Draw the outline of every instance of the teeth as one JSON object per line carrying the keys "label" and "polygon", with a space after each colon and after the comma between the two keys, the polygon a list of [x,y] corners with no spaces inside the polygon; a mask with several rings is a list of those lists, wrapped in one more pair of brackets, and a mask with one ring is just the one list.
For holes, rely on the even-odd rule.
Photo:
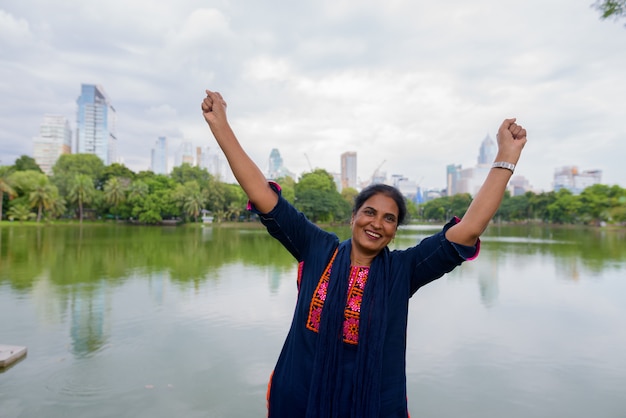
{"label": "teeth", "polygon": [[375,233],[374,233],[370,231],[365,231],[368,235],[374,238],[380,238],[382,235]]}

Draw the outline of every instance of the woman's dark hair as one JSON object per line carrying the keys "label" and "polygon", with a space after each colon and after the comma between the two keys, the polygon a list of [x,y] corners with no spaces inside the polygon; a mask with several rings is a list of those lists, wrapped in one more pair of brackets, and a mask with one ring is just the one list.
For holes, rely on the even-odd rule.
{"label": "woman's dark hair", "polygon": [[387,196],[394,200],[398,208],[398,226],[404,223],[407,211],[406,203],[403,196],[397,188],[384,184],[380,183],[370,185],[363,189],[354,199],[353,215],[357,213],[361,206],[370,198],[375,195],[380,194]]}

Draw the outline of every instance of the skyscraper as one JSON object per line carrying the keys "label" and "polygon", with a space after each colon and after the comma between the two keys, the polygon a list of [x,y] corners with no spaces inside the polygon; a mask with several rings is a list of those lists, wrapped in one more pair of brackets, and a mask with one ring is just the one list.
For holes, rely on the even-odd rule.
{"label": "skyscraper", "polygon": [[117,161],[116,148],[117,148],[116,125],[116,112],[114,108],[111,104],[106,94],[101,86],[86,84],[81,84],[81,94],[77,100],[76,153],[82,153],[95,154],[107,165]]}
{"label": "skyscraper", "polygon": [[66,117],[58,115],[44,115],[43,122],[40,127],[40,133],[38,137],[33,138],[34,158],[37,163],[44,173],[51,176],[53,167],[60,155],[71,153],[71,148],[72,132]]}
{"label": "skyscraper", "polygon": [[167,142],[166,137],[159,137],[155,143],[154,147],[151,153],[151,169],[153,173],[158,174],[168,174],[167,163],[168,156],[167,153]]}
{"label": "skyscraper", "polygon": [[269,163],[268,176],[271,180],[280,177],[280,172],[283,166],[283,160],[278,149],[277,148],[273,148],[270,153],[269,159]]}
{"label": "skyscraper", "polygon": [[494,161],[497,151],[497,147],[495,143],[488,134],[487,134],[481,144],[479,152],[478,161],[478,166],[490,166]]}
{"label": "skyscraper", "polygon": [[270,151],[269,161],[269,165],[267,174],[269,179],[278,179],[282,177],[290,177],[295,179],[295,174],[288,169],[284,166],[284,162],[278,149],[274,148]]}
{"label": "skyscraper", "polygon": [[341,183],[342,189],[346,187],[357,188],[357,156],[356,152],[344,152],[341,156]]}

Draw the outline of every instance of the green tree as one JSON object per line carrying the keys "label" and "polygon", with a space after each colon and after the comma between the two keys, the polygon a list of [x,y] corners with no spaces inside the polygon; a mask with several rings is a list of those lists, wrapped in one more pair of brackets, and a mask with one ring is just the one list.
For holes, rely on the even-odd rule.
{"label": "green tree", "polygon": [[20,223],[29,219],[32,219],[36,215],[32,213],[27,205],[22,203],[17,204],[12,204],[7,213],[8,219],[12,220],[16,219],[20,221]]}
{"label": "green tree", "polygon": [[406,200],[407,214],[407,216],[405,220],[405,223],[413,219],[418,219],[419,217],[419,209],[417,204],[412,200]]}
{"label": "green tree", "polygon": [[281,177],[275,180],[281,187],[281,196],[294,205],[295,202],[295,187],[296,183],[294,179],[289,176],[284,176],[286,177]]}
{"label": "green tree", "polygon": [[71,202],[77,203],[79,210],[79,221],[82,223],[84,211],[84,205],[91,203],[95,196],[95,189],[92,178],[85,174],[76,174],[70,185],[70,188],[68,197]]}
{"label": "green tree", "polygon": [[22,155],[16,160],[13,166],[16,171],[35,171],[40,173],[44,173],[36,162],[32,157],[26,155]]}
{"label": "green tree", "polygon": [[610,199],[611,189],[609,186],[600,184],[595,184],[582,191],[579,197],[581,208],[581,218],[586,223],[599,224],[610,220],[611,197]]}
{"label": "green tree", "polygon": [[341,196],[350,206],[351,208],[354,204],[354,201],[357,195],[358,195],[358,191],[355,189],[351,187],[343,187],[341,191]]}
{"label": "green tree", "polygon": [[11,167],[5,166],[1,166],[0,169],[0,221],[2,220],[3,214],[4,198],[5,194],[10,198],[15,197],[16,193],[11,184],[10,178],[12,173]]}
{"label": "green tree", "polygon": [[58,198],[58,192],[55,186],[51,184],[47,177],[42,177],[33,191],[30,192],[29,197],[30,206],[33,208],[37,208],[37,222],[40,222],[44,210],[52,210],[54,207],[54,202],[55,198]]}
{"label": "green tree", "polygon": [[49,210],[53,217],[59,217],[65,213],[66,209],[66,204],[65,199],[60,196],[55,186],[54,188],[55,192],[52,198],[52,202],[51,207]]}
{"label": "green tree", "polygon": [[160,203],[157,198],[153,195],[148,195],[142,202],[142,206],[135,206],[133,209],[133,214],[137,219],[140,223],[149,224],[159,224],[163,219],[161,215],[161,207]]}
{"label": "green tree", "polygon": [[221,184],[221,203],[220,207],[214,215],[214,219],[217,218],[217,221],[239,220],[240,216],[245,213],[248,199],[242,188],[237,184]]}
{"label": "green tree", "polygon": [[135,179],[137,175],[131,170],[124,165],[119,163],[115,163],[105,166],[100,177],[96,180],[96,188],[102,188],[104,191],[104,187],[109,180],[113,178],[118,178],[120,182],[127,186],[129,185],[131,181]]}
{"label": "green tree", "polygon": [[350,215],[350,206],[341,196],[337,190],[333,177],[325,170],[321,169],[317,169],[312,172],[306,173],[302,176],[300,180],[295,186],[295,206],[314,222],[332,222],[336,220],[348,220]]}
{"label": "green tree", "polygon": [[181,187],[181,196],[182,208],[185,214],[190,217],[193,217],[195,223],[197,222],[199,214],[200,215],[205,203],[205,198],[198,184],[195,180],[192,180],[179,187]]}
{"label": "green tree", "polygon": [[551,222],[564,224],[565,223],[576,223],[579,217],[581,205],[580,200],[577,196],[573,195],[572,192],[566,189],[560,189],[556,194],[556,200],[549,205],[548,206],[548,215]]}
{"label": "green tree", "polygon": [[597,0],[594,6],[601,14],[601,19],[606,19],[610,18],[617,19],[621,18],[626,17],[626,0]]}
{"label": "green tree", "polygon": [[146,197],[149,193],[149,187],[143,180],[137,180],[132,182],[128,190],[128,200],[133,201],[137,201],[142,199]]}
{"label": "green tree", "polygon": [[176,202],[173,197],[176,185],[172,179],[164,175],[159,175],[145,171],[138,173],[136,180],[131,183],[129,188],[127,202],[130,208],[130,215],[142,223],[154,224],[159,223],[164,219],[175,218],[181,214],[182,206],[182,202]]}
{"label": "green tree", "polygon": [[105,183],[103,191],[105,200],[114,210],[117,218],[118,212],[118,208],[126,199],[126,194],[127,186],[124,184],[126,179],[118,177],[112,177]]}
{"label": "green tree", "polygon": [[70,190],[74,183],[77,174],[87,175],[91,180],[94,186],[102,176],[105,166],[101,159],[97,156],[93,154],[62,154],[52,168],[53,174],[52,181],[57,187],[61,196],[68,198],[67,200],[72,201],[69,198]]}
{"label": "green tree", "polygon": [[173,168],[170,176],[176,183],[180,184],[184,184],[191,181],[195,181],[199,184],[201,188],[204,188],[210,180],[211,180],[212,176],[206,169],[193,166],[188,163],[184,163],[181,165]]}

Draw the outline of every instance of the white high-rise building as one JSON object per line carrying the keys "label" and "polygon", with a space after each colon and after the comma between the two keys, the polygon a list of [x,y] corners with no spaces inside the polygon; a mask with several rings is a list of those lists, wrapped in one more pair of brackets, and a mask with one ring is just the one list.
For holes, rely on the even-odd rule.
{"label": "white high-rise building", "polygon": [[52,168],[58,159],[63,154],[71,154],[71,148],[72,132],[67,118],[63,116],[46,114],[44,117],[40,129],[39,137],[33,137],[34,158],[36,162],[45,174],[52,175]]}
{"label": "white high-rise building", "polygon": [[107,165],[117,162],[116,112],[114,108],[111,104],[106,94],[101,86],[86,84],[81,84],[81,94],[77,100],[76,153],[82,153],[95,154]]}
{"label": "white high-rise building", "polygon": [[200,154],[200,160],[198,163],[198,167],[205,169],[216,178],[224,182],[231,182],[233,177],[229,167],[223,154],[217,147],[216,152],[211,152],[210,147],[206,147]]}
{"label": "white high-rise building", "polygon": [[175,158],[175,165],[176,167],[180,166],[185,163],[189,164],[189,165],[193,166],[195,161],[195,151],[192,142],[187,141],[182,142],[177,151]]}
{"label": "white high-rise building", "polygon": [[158,174],[167,174],[168,172],[167,161],[168,157],[167,148],[167,141],[166,137],[159,137],[155,143],[154,147],[151,153],[151,169],[153,173]]}

